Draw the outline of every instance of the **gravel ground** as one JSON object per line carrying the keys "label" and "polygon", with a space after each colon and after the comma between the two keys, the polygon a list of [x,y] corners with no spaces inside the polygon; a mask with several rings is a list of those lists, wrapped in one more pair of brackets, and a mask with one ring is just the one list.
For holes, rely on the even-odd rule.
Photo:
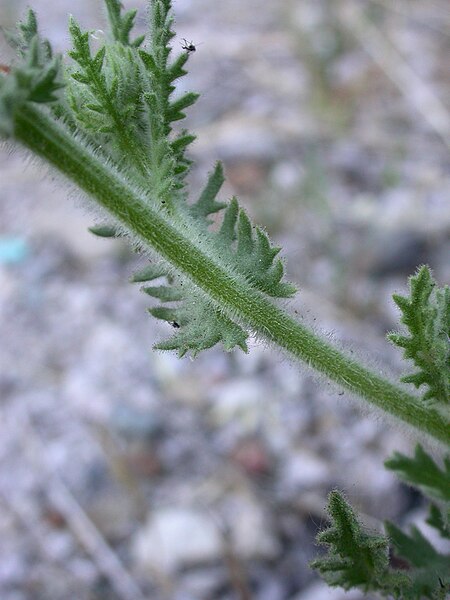
{"label": "gravel ground", "polygon": [[[145,315],[148,300],[127,282],[130,275],[142,262],[123,243],[98,240],[85,231],[92,221],[86,200],[67,200],[67,184],[21,155],[3,148],[0,155],[0,507],[0,596],[2,600],[165,600],[285,600],[358,599],[371,596],[327,589],[306,566],[317,553],[313,538],[324,523],[325,496],[333,488],[343,489],[371,528],[386,517],[405,524],[423,515],[422,501],[381,467],[392,450],[410,451],[415,442],[329,384],[254,340],[248,355],[211,350],[193,361],[151,351],[151,347],[168,329]],[[191,153],[196,162],[191,178],[192,190],[198,190],[216,158],[224,160],[227,178],[223,198],[236,193],[256,221],[263,224],[284,250],[290,276],[301,289],[289,306],[305,322],[363,356],[375,369],[397,375],[402,366],[397,352],[384,341],[385,332],[396,326],[397,315],[389,295],[406,287],[406,278],[420,263],[429,263],[441,284],[450,280],[449,132],[450,80],[445,59],[450,43],[450,11],[444,1],[396,3],[389,10],[383,1],[282,2],[179,0],[175,4],[178,33],[198,45],[183,85],[203,94],[189,115],[189,126],[199,135]],[[72,10],[85,26],[102,28],[100,2],[59,2],[49,11],[47,1],[33,0],[46,34],[62,49],[67,42],[64,22]],[[1,2],[0,23],[13,23],[25,3]]]}

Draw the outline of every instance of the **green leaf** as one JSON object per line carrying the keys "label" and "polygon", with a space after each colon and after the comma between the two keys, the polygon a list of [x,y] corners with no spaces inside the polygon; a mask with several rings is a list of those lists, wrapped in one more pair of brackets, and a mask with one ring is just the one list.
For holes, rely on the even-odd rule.
{"label": "green leaf", "polygon": [[99,237],[106,238],[114,238],[121,237],[121,234],[117,227],[113,225],[109,225],[105,224],[106,225],[100,225],[89,227],[88,230],[95,235]]}
{"label": "green leaf", "polygon": [[150,263],[143,268],[135,272],[130,281],[134,283],[144,282],[153,280],[167,275],[168,271],[167,267],[162,263]]}
{"label": "green leaf", "polygon": [[129,40],[130,33],[134,25],[137,10],[132,10],[127,12],[122,15],[122,3],[118,0],[105,0],[111,32],[114,39],[124,45],[135,47],[139,47],[144,40],[146,36],[140,36],[132,41]]}
{"label": "green leaf", "polygon": [[426,522],[433,527],[438,530],[441,536],[446,539],[450,539],[450,520],[447,514],[447,519],[445,519],[442,511],[435,505],[431,503],[430,508],[429,516]]}
{"label": "green leaf", "polygon": [[99,73],[101,72],[105,57],[106,52],[106,48],[104,45],[96,54],[92,62],[92,65],[93,69]]}
{"label": "green leaf", "polygon": [[394,453],[394,455],[384,463],[387,468],[394,471],[399,478],[409,484],[419,487],[425,495],[439,501],[450,502],[450,455],[444,459],[444,468],[440,469],[434,461],[423,449],[421,445],[417,445],[413,459],[399,453]]}
{"label": "green leaf", "polygon": [[227,205],[224,203],[216,201],[216,197],[222,186],[225,180],[223,172],[223,168],[221,162],[217,162],[214,171],[209,175],[207,184],[206,185],[197,201],[190,207],[190,211],[194,219],[204,219],[207,225],[211,222],[206,218],[211,214],[215,213],[223,209]]}
{"label": "green leaf", "polygon": [[405,297],[394,294],[393,299],[402,312],[401,320],[409,331],[409,336],[396,333],[389,334],[388,339],[393,343],[403,349],[404,357],[413,361],[418,371],[401,378],[404,382],[411,383],[416,387],[427,386],[423,399],[443,406],[448,406],[450,402],[450,286],[438,288],[428,267],[422,266],[415,275],[410,278],[410,297]]}
{"label": "green leaf", "polygon": [[[187,352],[191,352],[194,357],[201,351],[209,348],[222,341],[225,351],[231,351],[235,346],[239,346],[243,351],[247,353],[247,333],[236,324],[215,309],[206,305],[197,299],[182,304],[176,309],[167,309],[163,311],[162,307],[151,309],[151,313],[158,318],[166,320],[173,325],[177,323],[177,333],[167,340],[154,345],[156,349],[167,350],[177,350],[180,357],[184,356]],[[195,298],[195,293],[190,296]]]}
{"label": "green leaf", "polygon": [[446,556],[437,552],[430,542],[426,539],[417,527],[412,526],[410,535],[403,532],[391,523],[387,522],[385,528],[397,556],[407,561],[411,566],[409,573],[412,583],[412,591],[415,598],[438,598],[443,586],[447,586],[450,581],[450,555]]}
{"label": "green leaf", "polygon": [[[166,302],[172,300],[181,301],[174,307],[156,307],[149,312],[156,317],[178,325],[176,333],[167,341],[156,344],[158,349],[177,350],[181,357],[190,351],[194,356],[221,341],[227,351],[237,346],[247,352],[246,340],[248,335],[240,325],[225,317],[207,301],[189,281],[177,277],[168,286],[144,288],[145,292]],[[254,228],[244,210],[239,207],[236,200],[232,199],[225,210],[222,225],[218,232],[210,234],[205,238],[216,252],[216,259],[233,265],[257,290],[270,296],[281,297],[288,297],[296,291],[291,284],[281,282],[284,271],[281,261],[273,261],[280,249],[271,246],[267,235],[258,227]],[[221,163],[217,163],[215,169],[210,175],[206,186],[196,203],[190,206],[190,215],[207,226],[209,215],[222,209],[222,204],[216,201],[216,197],[224,180]]]}
{"label": "green leaf", "polygon": [[152,55],[147,52],[143,50],[139,50],[139,55],[142,61],[146,68],[150,73],[150,74],[157,75],[158,71],[156,63]]}
{"label": "green leaf", "polygon": [[18,25],[18,30],[15,34],[9,33],[6,39],[20,52],[21,60],[12,66],[9,73],[0,75],[0,134],[6,137],[12,135],[14,128],[14,116],[24,103],[31,102],[42,104],[52,104],[59,101],[58,91],[64,87],[61,75],[61,61],[60,56],[53,56],[50,43],[39,36],[36,17],[33,11],[29,9],[26,21]]}
{"label": "green leaf", "polygon": [[149,309],[150,314],[159,319],[167,321],[174,328],[175,332],[170,338],[155,345],[155,349],[166,350],[176,350],[181,357],[190,352],[194,357],[201,351],[209,348],[222,341],[225,350],[229,351],[237,346],[246,352],[247,348],[246,341],[248,334],[238,325],[210,305],[191,283],[179,277],[174,278],[167,275],[167,271],[162,265],[150,265],[133,276],[133,281],[145,281],[164,276],[168,279],[167,285],[149,286],[142,288],[145,293],[166,303],[173,303],[173,306],[159,306]]}
{"label": "green leaf", "polygon": [[170,302],[179,301],[183,299],[183,295],[181,291],[175,287],[168,286],[162,285],[164,286],[155,286],[143,287],[143,291],[147,294],[164,302]]}
{"label": "green leaf", "polygon": [[[16,29],[12,30],[3,29],[3,32],[7,41],[10,46],[19,51],[19,52],[23,57],[28,49],[33,38],[38,35],[38,25],[36,15],[32,9],[28,9],[26,16],[26,20],[18,22]],[[51,52],[51,47],[47,45],[47,49]]]}
{"label": "green leaf", "polygon": [[253,227],[248,217],[243,209],[239,207],[237,201],[234,197],[226,208],[221,227],[216,237],[219,253],[233,261],[234,267],[245,276],[250,283],[258,290],[272,297],[290,297],[297,291],[294,285],[280,281],[284,275],[284,267],[280,260],[274,261],[281,248],[271,246],[268,236],[260,227]]}
{"label": "green leaf", "polygon": [[185,114],[181,111],[194,104],[199,97],[198,93],[189,92],[185,94],[179,98],[175,101],[170,103],[166,114],[167,116],[167,120],[170,122],[176,121],[185,118]]}
{"label": "green leaf", "polygon": [[439,554],[430,543],[423,535],[417,527],[411,527],[411,535],[407,535],[388,521],[385,525],[389,538],[395,549],[397,555],[407,560],[413,566],[420,568],[435,565],[440,567],[436,570],[439,572],[439,568],[444,570],[449,561],[444,556]]}
{"label": "green leaf", "polygon": [[410,581],[407,575],[389,568],[388,539],[384,536],[365,532],[359,522],[353,510],[343,497],[338,491],[332,491],[329,496],[327,511],[330,516],[332,525],[317,536],[318,543],[328,546],[328,554],[324,557],[315,560],[309,565],[318,572],[330,586],[340,586],[347,590],[357,587],[366,593],[374,591],[397,598],[409,598]]}

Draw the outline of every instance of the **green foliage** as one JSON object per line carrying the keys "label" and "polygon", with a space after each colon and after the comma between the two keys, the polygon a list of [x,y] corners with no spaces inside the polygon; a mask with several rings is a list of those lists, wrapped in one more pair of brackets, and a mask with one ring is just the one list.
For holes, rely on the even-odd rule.
{"label": "green foliage", "polygon": [[450,583],[450,555],[446,556],[438,552],[416,526],[411,527],[409,535],[403,532],[391,523],[387,522],[385,528],[395,555],[401,558],[409,564],[408,574],[410,578],[410,589],[406,598],[429,598],[434,599],[445,598],[445,591]]}
{"label": "green foliage", "polygon": [[444,539],[450,539],[450,520],[448,517],[448,511],[447,514],[447,518],[445,519],[442,511],[435,505],[431,504],[428,518],[426,521],[428,524],[436,529]]}
{"label": "green foliage", "polygon": [[[170,62],[173,18],[170,1],[155,0],[151,5],[149,29],[150,36],[141,49],[142,37],[130,42],[130,35],[136,12],[123,13],[119,1],[109,0],[106,4],[113,42],[103,43],[94,53],[91,48],[92,39],[89,31],[83,31],[72,16],[68,25],[74,47],[69,53],[77,67],[68,69],[68,103],[71,113],[64,118],[75,121],[90,143],[102,148],[102,152],[116,161],[128,179],[132,174],[146,193],[146,201],[169,214],[182,229],[188,229],[215,254],[216,260],[238,273],[254,288],[272,297],[288,297],[296,291],[292,285],[282,282],[284,269],[280,260],[274,260],[281,249],[271,247],[268,237],[260,228],[252,226],[248,217],[233,198],[229,205],[216,199],[224,180],[222,164],[217,163],[198,199],[189,205],[185,185],[185,177],[191,163],[185,152],[196,137],[183,128],[177,135],[173,130],[173,123],[185,117],[184,110],[195,102],[199,95],[188,92],[173,100],[174,82],[186,74],[184,67],[189,57],[186,51]],[[157,345],[157,349],[176,350],[181,357],[189,351],[195,355],[221,341],[227,351],[237,346],[246,351],[247,331],[210,302],[190,280],[180,274],[172,275],[168,265],[162,272],[148,271],[145,279],[141,273],[137,278],[140,282],[165,277],[164,284],[144,287],[146,293],[164,304],[148,311],[155,317],[169,322],[176,330],[173,336]],[[123,230],[114,223],[102,222],[89,229],[100,237],[110,238],[124,235]],[[211,216],[226,207],[221,228],[215,233],[210,232]]]}
{"label": "green foliage", "polygon": [[395,471],[396,475],[405,482],[416,486],[421,490],[423,494],[438,501],[450,503],[450,456],[447,456],[444,461],[444,469],[441,470],[433,460],[423,449],[420,445],[416,445],[415,454],[413,459],[399,453],[395,453],[390,459],[385,462],[386,468]]}
{"label": "green foliage", "polygon": [[134,25],[137,10],[131,10],[122,15],[122,5],[120,0],[105,0],[110,27],[113,38],[125,46],[139,47],[145,39],[145,35],[140,36],[131,41],[129,40],[130,33]]}
{"label": "green foliage", "polygon": [[150,30],[156,34],[148,40],[144,49],[139,49],[146,36],[140,37],[130,43],[129,38],[136,12],[132,11],[122,15],[120,2],[109,0],[107,4],[112,40],[103,44],[96,52],[92,54],[90,33],[82,31],[74,18],[70,19],[69,27],[74,47],[68,54],[77,64],[77,69],[71,71],[68,100],[79,127],[87,133],[94,144],[102,147],[126,173],[140,179],[140,183],[152,198],[158,198],[159,205],[173,210],[176,204],[185,200],[187,195],[179,193],[184,186],[184,178],[191,162],[185,157],[185,150],[196,137],[183,130],[177,135],[172,135],[172,123],[185,117],[183,109],[193,104],[199,95],[192,93],[187,93],[172,101],[175,81],[187,72],[182,69],[188,58],[188,53],[183,53],[173,62],[168,61],[172,49],[167,45],[174,35],[171,28],[173,20],[170,14],[170,2],[154,1],[150,13]]}
{"label": "green foliage", "polygon": [[19,63],[11,67],[11,72],[7,75],[0,75],[0,135],[7,137],[13,134],[14,129],[13,122],[15,112],[26,102],[32,102],[40,104],[54,103],[58,98],[57,93],[64,85],[61,80],[60,67],[60,58],[52,56],[52,50],[49,42],[40,38],[38,32],[36,16],[32,10],[28,10],[27,19],[23,22],[19,23],[17,32],[7,34],[7,38],[11,45],[15,47],[21,59]]}
{"label": "green foliage", "polygon": [[167,269],[162,265],[151,265],[135,274],[132,280],[138,282],[148,282],[163,277],[167,280],[164,285],[142,287],[144,292],[164,303],[171,303],[171,306],[158,306],[149,310],[150,314],[171,324],[176,333],[167,340],[157,344],[156,348],[162,350],[177,350],[180,357],[184,356],[190,350],[195,357],[200,351],[211,347],[222,341],[224,348],[229,351],[238,345],[242,350],[247,351],[246,339],[248,334],[238,325],[208,304],[195,287],[187,280],[179,276],[170,276]]}
{"label": "green foliage", "polygon": [[[279,248],[272,247],[265,232],[252,224],[234,198],[226,205],[217,199],[223,180],[222,166],[217,164],[199,198],[193,203],[189,201],[186,178],[191,163],[186,153],[195,136],[182,128],[175,130],[174,125],[184,117],[184,110],[196,101],[197,94],[190,92],[174,97],[175,82],[186,73],[184,67],[192,54],[186,51],[171,59],[171,44],[174,34],[170,0],[150,0],[148,35],[143,39],[130,37],[135,15],[133,11],[124,13],[118,0],[109,0],[106,5],[110,26],[110,33],[99,39],[88,31],[83,31],[73,17],[68,24],[74,45],[68,56],[72,61],[59,67],[59,58],[53,58],[49,43],[39,38],[33,12],[12,41],[21,58],[10,73],[0,74],[0,134],[14,138],[26,148],[54,166],[102,208],[106,215],[90,230],[103,237],[130,236],[138,250],[155,252],[165,266],[165,281],[158,286],[173,290],[146,291],[161,300],[163,306],[150,310],[156,316],[177,324],[175,335],[159,347],[195,354],[221,340],[227,349],[237,346],[246,349],[245,340],[250,332],[271,342],[379,408],[448,444],[447,427],[443,410],[425,408],[416,397],[353,360],[296,320],[274,302],[272,298],[288,298],[295,292],[293,286],[283,281],[284,267],[278,258]],[[22,68],[33,75],[25,79],[25,95],[18,84]],[[222,223],[216,217],[211,228],[211,215],[225,207]],[[57,89],[65,84],[65,94]]]}
{"label": "green foliage", "polygon": [[[189,215],[207,227],[210,223],[208,217],[226,207],[221,227],[214,235],[209,232],[208,241],[221,256],[221,260],[230,264],[256,288],[262,292],[275,297],[288,297],[296,291],[291,284],[281,282],[284,269],[280,260],[274,261],[281,248],[272,247],[266,234],[258,227],[253,227],[247,215],[234,198],[228,205],[217,201],[216,197],[224,180],[221,162],[217,163],[197,201],[189,206]],[[194,356],[221,341],[226,350],[230,350],[237,346],[247,352],[246,340],[249,335],[239,324],[226,317],[208,302],[200,292],[185,278],[178,276],[168,277],[169,271],[163,272],[150,269],[149,276],[144,278],[141,272],[136,281],[149,281],[166,274],[167,284],[143,288],[146,293],[166,303],[172,303],[171,307],[163,306],[150,309],[151,315],[168,322],[176,328],[176,333],[166,341],[157,344],[156,348],[164,350],[177,350],[179,355],[183,356],[190,350]]]}
{"label": "green foliage", "polygon": [[326,556],[315,560],[311,563],[311,567],[317,570],[329,585],[342,587],[347,590],[357,587],[366,593],[376,591],[385,595],[392,594],[394,598],[409,597],[403,595],[410,586],[410,581],[407,575],[389,568],[389,542],[385,536],[367,533],[363,529],[351,507],[338,491],[332,491],[329,496],[327,510],[331,519],[332,525],[320,533],[317,538],[318,543],[323,544],[329,547],[329,551]]}
{"label": "green foliage", "polygon": [[[426,598],[433,600],[444,600],[450,581],[450,557],[439,553],[416,527],[412,527],[410,535],[404,533],[390,522],[385,523],[386,536],[370,533],[364,530],[353,510],[340,493],[334,490],[330,495],[327,509],[331,520],[331,525],[317,536],[317,542],[328,546],[328,554],[312,562],[311,567],[317,570],[329,585],[342,587],[347,590],[357,587],[365,593],[376,592],[385,597],[408,600],[419,600]],[[392,568],[389,563],[389,546],[391,546],[396,556],[408,564],[408,568],[402,571]],[[442,515],[435,506],[433,510],[434,519],[442,526]]]}
{"label": "green foliage", "polygon": [[[414,456],[410,458],[399,453],[395,453],[393,457],[385,462],[386,468],[393,470],[400,479],[406,483],[418,487],[423,494],[434,500],[438,504],[431,504],[427,523],[438,531],[442,538],[450,540],[450,455],[444,458],[442,470],[421,446],[417,445]],[[436,598],[445,597],[445,589],[450,586],[450,556],[444,556],[435,550],[418,528],[412,526],[410,536],[404,533],[391,523],[386,523],[385,527],[396,555],[401,557],[411,565],[411,578],[413,582],[413,587],[417,592],[417,598]]]}
{"label": "green foliage", "polygon": [[[136,11],[124,13],[118,0],[106,0],[112,41],[105,40],[95,52],[90,48],[94,40],[89,31],[83,31],[72,16],[68,23],[74,49],[67,54],[75,63],[66,67],[64,75],[68,93],[59,99],[59,116],[90,144],[96,147],[106,161],[113,160],[124,177],[138,182],[146,202],[169,214],[180,229],[189,231],[215,255],[215,260],[238,273],[255,289],[274,297],[289,297],[294,291],[294,287],[281,281],[284,269],[280,260],[274,260],[280,249],[272,248],[266,234],[259,228],[253,228],[248,217],[234,199],[228,204],[218,201],[217,197],[224,180],[222,165],[218,162],[198,200],[189,205],[184,180],[191,163],[185,152],[196,137],[183,128],[178,134],[173,131],[173,123],[185,117],[184,110],[195,102],[199,95],[189,92],[173,100],[174,82],[186,74],[184,67],[189,57],[187,51],[170,61],[173,19],[170,0],[153,0],[150,11],[149,38],[140,49],[144,37],[129,41]],[[164,285],[144,287],[144,291],[164,304],[150,309],[150,313],[174,326],[175,334],[156,348],[177,351],[181,357],[189,351],[193,354],[221,342],[228,351],[237,346],[246,351],[247,331],[217,307],[186,277],[179,273],[171,275],[169,264],[157,277],[165,277]],[[10,128],[3,132],[11,134],[15,107],[24,102],[47,102],[56,100],[55,92],[63,85],[59,79],[60,59],[53,59],[50,44],[39,38],[35,14],[30,10],[26,23],[20,24],[18,34],[9,38],[23,58],[13,77],[0,78],[2,120]],[[91,227],[92,233],[105,238],[123,236],[125,231],[116,224],[106,221]],[[220,230],[212,234],[210,216],[227,207]],[[152,282],[156,273],[150,269],[143,280],[142,273],[135,279]]]}
{"label": "green foliage", "polygon": [[[144,165],[146,160],[142,140],[135,134],[140,127],[139,118],[142,108],[142,101],[139,95],[139,89],[136,83],[139,79],[138,67],[132,60],[134,50],[118,43],[103,45],[93,55],[90,45],[90,33],[82,31],[75,19],[70,17],[69,28],[74,48],[67,54],[77,63],[77,68],[68,70],[68,101],[73,117],[79,128],[90,136],[93,142],[100,146],[116,159],[125,152],[131,157],[129,168],[141,173],[145,171]],[[124,78],[124,68],[129,72]]]}
{"label": "green foliage", "polygon": [[[408,563],[411,582],[412,598],[418,598],[444,599],[450,587],[450,554],[444,555],[436,550],[416,526],[411,526],[409,534],[403,532],[392,523],[386,522],[385,529],[396,557],[400,557]],[[445,458],[445,472],[440,470],[429,455],[418,445],[413,459],[397,454],[384,464],[395,472],[406,483],[418,486],[424,494],[439,501],[441,507],[431,503],[427,524],[436,529],[444,540],[450,540],[450,455]]]}
{"label": "green foliage", "polygon": [[410,278],[410,297],[405,297],[394,294],[393,299],[403,314],[401,321],[405,324],[409,332],[409,336],[396,333],[389,334],[388,338],[396,345],[404,349],[404,359],[411,359],[417,368],[416,372],[401,378],[404,382],[411,383],[417,388],[425,384],[428,388],[422,398],[444,406],[449,406],[450,400],[450,286],[438,288],[428,267],[422,266],[415,275]]}

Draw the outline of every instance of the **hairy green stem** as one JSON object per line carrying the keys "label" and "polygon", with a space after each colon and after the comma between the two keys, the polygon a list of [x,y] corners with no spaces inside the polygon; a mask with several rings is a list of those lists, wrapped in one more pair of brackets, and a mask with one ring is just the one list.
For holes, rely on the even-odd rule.
{"label": "hairy green stem", "polygon": [[[450,446],[450,432],[443,416],[414,397],[343,354],[327,342],[317,336],[250,287],[246,280],[227,271],[193,240],[173,225],[166,216],[143,199],[134,187],[114,169],[105,164],[80,140],[74,139],[66,129],[39,109],[27,104],[15,112],[15,135],[27,148],[48,161],[102,206],[131,232],[187,277],[224,313],[248,326],[259,336],[269,340],[346,389],[384,411],[445,444]],[[158,199],[153,201],[156,208]]]}

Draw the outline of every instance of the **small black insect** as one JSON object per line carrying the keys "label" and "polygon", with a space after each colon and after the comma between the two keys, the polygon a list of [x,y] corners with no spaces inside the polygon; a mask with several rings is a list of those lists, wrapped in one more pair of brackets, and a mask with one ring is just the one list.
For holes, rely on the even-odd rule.
{"label": "small black insect", "polygon": [[196,47],[193,43],[191,40],[191,42],[187,42],[187,41],[184,37],[182,40],[182,49],[186,50],[188,52],[194,52],[196,51]]}
{"label": "small black insect", "polygon": [[180,324],[178,322],[174,321],[171,322],[171,323],[174,328],[180,328]]}

